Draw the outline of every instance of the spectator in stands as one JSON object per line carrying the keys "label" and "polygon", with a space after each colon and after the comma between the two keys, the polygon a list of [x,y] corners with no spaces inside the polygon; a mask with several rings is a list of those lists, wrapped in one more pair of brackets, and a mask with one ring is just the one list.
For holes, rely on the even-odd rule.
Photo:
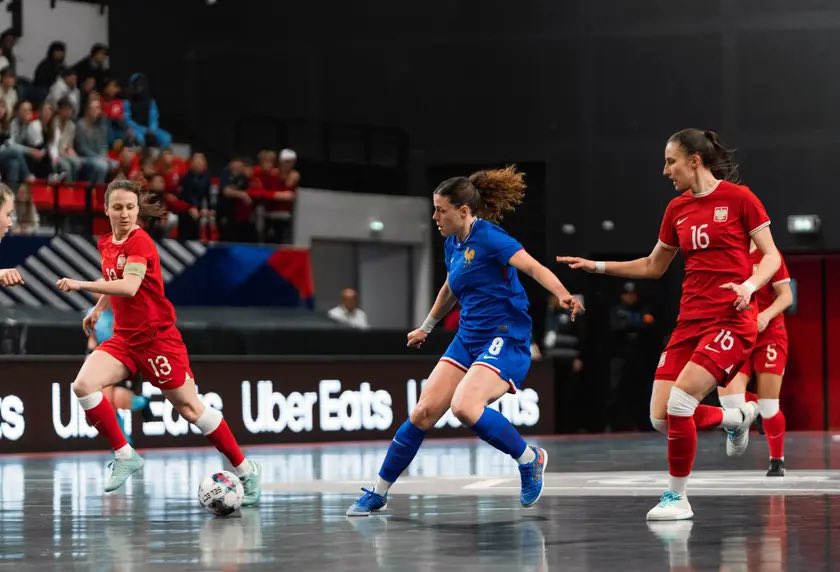
{"label": "spectator in stands", "polygon": [[49,155],[48,148],[49,143],[52,139],[53,131],[53,120],[55,116],[55,107],[46,101],[43,102],[38,110],[37,117],[33,120],[31,128],[32,133],[40,133],[40,143],[37,147],[45,151],[44,155],[39,161],[32,157],[30,160],[30,169],[37,178],[43,178],[52,177],[54,172],[52,163]]}
{"label": "spectator in stands", "polygon": [[210,218],[215,218],[215,213],[210,208],[210,179],[206,158],[203,153],[194,153],[190,162],[190,168],[181,181],[179,199],[189,205],[186,213],[179,215],[178,224],[178,240],[199,240],[202,220],[208,223]]}
{"label": "spectator in stands", "polygon": [[[156,202],[163,205],[168,208],[166,193],[166,184],[163,175],[153,172],[147,177],[148,181],[147,190],[156,197]],[[160,240],[168,236],[171,223],[168,214],[155,219],[148,225],[147,230],[154,240]]]}
{"label": "spectator in stands", "polygon": [[296,152],[290,149],[283,149],[279,155],[279,166],[278,170],[279,188],[274,202],[270,203],[267,214],[267,238],[269,242],[277,242],[289,245],[292,241],[292,210],[296,196],[296,192],[300,182],[300,174],[295,168],[297,157]]}
{"label": "spectator in stands", "polygon": [[64,67],[64,63],[66,54],[66,46],[64,42],[60,41],[54,41],[49,45],[46,56],[38,65],[35,71],[33,82],[29,89],[28,97],[35,103],[39,103],[43,101],[52,85],[55,83]]}
{"label": "spectator in stands", "polygon": [[172,139],[171,135],[159,127],[159,110],[157,104],[150,92],[148,78],[144,74],[134,73],[129,80],[129,97],[125,102],[124,114],[126,122],[139,142],[143,143],[148,146],[165,149],[171,146]]}
{"label": "spectator in stands", "polygon": [[368,329],[369,327],[366,315],[362,309],[358,307],[358,294],[353,288],[344,288],[341,293],[341,303],[328,311],[328,315],[331,319],[354,328],[363,329]]}
{"label": "spectator in stands", "polygon": [[43,129],[41,122],[35,118],[32,105],[27,99],[18,102],[16,114],[10,125],[10,139],[17,147],[21,149],[26,157],[30,170],[34,165],[39,165],[46,155],[44,148]]}
{"label": "spectator in stands", "polygon": [[253,211],[253,200],[248,192],[253,168],[250,164],[248,159],[240,158],[234,158],[222,171],[220,182],[219,213],[222,235],[222,240],[238,242],[253,242],[257,239],[255,226],[252,219]]}
{"label": "spectator in stands", "polygon": [[106,78],[109,76],[109,70],[107,66],[108,51],[108,47],[101,43],[96,43],[92,47],[88,56],[76,63],[73,67],[77,71],[79,84],[84,86],[88,85],[88,92],[95,90],[100,90],[104,87]]}
{"label": "spectator in stands", "polygon": [[61,73],[51,87],[47,96],[46,101],[55,107],[60,99],[64,97],[68,98],[73,106],[73,120],[79,116],[79,112],[81,108],[81,95],[78,86],[78,79],[77,72],[72,68],[65,68]]}
{"label": "spectator in stands", "polygon": [[135,139],[133,133],[129,128],[125,119],[123,99],[119,97],[121,91],[121,87],[116,79],[109,78],[105,80],[102,90],[101,97],[103,112],[109,123],[109,145],[113,145],[115,141],[121,140],[127,144],[131,145],[135,144]]}
{"label": "spectator in stands", "polygon": [[74,144],[76,131],[76,126],[72,119],[72,105],[68,98],[61,98],[58,103],[58,109],[47,138],[48,144],[48,150],[54,171],[62,178],[72,182],[76,180],[81,166],[81,160],[75,150]]}
{"label": "spectator in stands", "polygon": [[[286,182],[287,178],[296,185],[294,175],[290,176],[290,172],[283,173],[277,161],[277,153],[270,150],[262,150],[258,155],[258,164],[254,169],[250,188],[265,191],[258,194],[265,212],[264,217],[264,225],[264,237],[267,242],[289,243],[291,239],[291,207],[295,196],[295,192],[286,188]],[[252,192],[252,198],[258,196]],[[293,172],[294,159],[291,163]],[[288,167],[288,155],[286,161]]]}
{"label": "spectator in stands", "polygon": [[9,28],[0,34],[0,69],[9,68],[14,72],[16,72],[16,65],[17,61],[14,52],[14,47],[18,39],[18,35],[13,29]]}
{"label": "spectator in stands", "polygon": [[116,166],[116,162],[109,159],[108,154],[108,128],[106,119],[102,116],[101,107],[101,101],[97,98],[91,98],[88,102],[84,115],[78,122],[76,126],[75,149],[82,161],[82,167],[89,181],[95,184],[104,182],[110,170]]}
{"label": "spectator in stands", "polygon": [[181,179],[189,168],[186,162],[183,158],[178,156],[170,149],[163,149],[160,153],[157,163],[157,170],[165,177],[167,191],[175,193],[180,186]]}
{"label": "spectator in stands", "polygon": [[15,194],[15,211],[17,222],[15,233],[25,235],[35,234],[38,230],[39,226],[39,215],[32,196],[30,184],[23,182],[19,186]]}
{"label": "spectator in stands", "polygon": [[26,159],[26,155],[22,146],[16,144],[11,137],[11,110],[6,108],[6,102],[0,98],[0,171],[5,182],[13,189],[22,181],[31,181],[35,179],[30,171]]}
{"label": "spectator in stands", "polygon": [[123,179],[135,180],[142,176],[141,159],[137,149],[133,147],[123,146],[117,156],[116,172],[114,178]]}
{"label": "spectator in stands", "polygon": [[18,95],[16,85],[16,76],[14,70],[6,66],[0,73],[0,98],[5,101],[7,110],[14,110],[18,100]]}

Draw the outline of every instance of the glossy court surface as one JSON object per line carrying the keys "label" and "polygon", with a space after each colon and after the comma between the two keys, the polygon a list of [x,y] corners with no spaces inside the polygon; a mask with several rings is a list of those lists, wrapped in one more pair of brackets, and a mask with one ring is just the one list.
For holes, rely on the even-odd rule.
{"label": "glossy court surface", "polygon": [[722,433],[703,434],[689,494],[696,515],[693,521],[647,524],[644,517],[665,486],[665,438],[656,434],[534,439],[550,452],[545,494],[534,508],[523,509],[518,506],[518,475],[514,462],[479,441],[427,441],[414,464],[394,488],[388,509],[379,516],[348,519],[344,511],[375,473],[385,451],[385,443],[251,448],[248,453],[264,465],[264,494],[260,506],[232,518],[216,519],[202,511],[195,498],[200,479],[221,467],[220,455],[210,449],[148,451],[142,477],[133,477],[123,490],[105,496],[102,492],[106,456],[89,454],[0,458],[0,570],[329,570],[333,571],[412,570],[826,570],[840,567],[840,439],[827,434],[791,434],[787,446],[788,475],[783,478],[766,478],[766,442],[753,432],[749,453],[738,459],[725,458]]}

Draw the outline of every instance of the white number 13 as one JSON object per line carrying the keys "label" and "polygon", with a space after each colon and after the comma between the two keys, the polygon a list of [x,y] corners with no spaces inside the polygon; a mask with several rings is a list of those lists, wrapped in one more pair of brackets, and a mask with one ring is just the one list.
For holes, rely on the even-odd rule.
{"label": "white number 13", "polygon": [[157,378],[170,375],[172,371],[172,368],[167,357],[163,355],[159,355],[154,358],[148,358],[147,360],[152,368]]}

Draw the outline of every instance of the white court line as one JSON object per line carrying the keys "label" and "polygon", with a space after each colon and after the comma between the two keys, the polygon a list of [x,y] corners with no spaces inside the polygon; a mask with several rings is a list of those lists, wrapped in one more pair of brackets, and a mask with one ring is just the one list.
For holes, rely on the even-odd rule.
{"label": "white court line", "polygon": [[499,478],[479,481],[463,486],[462,489],[478,489],[501,488],[520,488],[518,487],[502,487],[496,486],[509,481],[513,479],[506,477],[504,478]]}

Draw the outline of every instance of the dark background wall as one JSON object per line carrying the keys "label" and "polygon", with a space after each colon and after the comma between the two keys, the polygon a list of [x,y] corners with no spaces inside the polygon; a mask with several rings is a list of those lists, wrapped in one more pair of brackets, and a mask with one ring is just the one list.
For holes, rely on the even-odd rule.
{"label": "dark background wall", "polygon": [[[199,0],[110,4],[111,66],[124,79],[131,71],[147,71],[165,117],[177,133],[223,154],[234,152],[237,121],[247,115],[397,127],[408,135],[406,193],[428,193],[437,182],[428,179],[442,165],[492,164],[511,160],[544,164],[545,218],[535,230],[543,234],[545,255],[560,253],[633,255],[647,252],[653,246],[662,212],[673,192],[660,175],[664,141],[674,131],[686,126],[710,127],[739,148],[744,179],[762,198],[775,221],[774,234],[783,249],[840,249],[838,179],[840,148],[840,3],[832,0],[646,0],[565,0],[561,2],[334,2],[254,2],[222,0],[211,6]],[[784,218],[790,213],[819,213],[824,223],[821,239],[803,244],[787,233]],[[307,141],[302,137],[288,141],[306,157]],[[560,232],[562,223],[573,223],[578,231],[571,237]],[[605,218],[616,224],[610,233],[600,229]]]}

